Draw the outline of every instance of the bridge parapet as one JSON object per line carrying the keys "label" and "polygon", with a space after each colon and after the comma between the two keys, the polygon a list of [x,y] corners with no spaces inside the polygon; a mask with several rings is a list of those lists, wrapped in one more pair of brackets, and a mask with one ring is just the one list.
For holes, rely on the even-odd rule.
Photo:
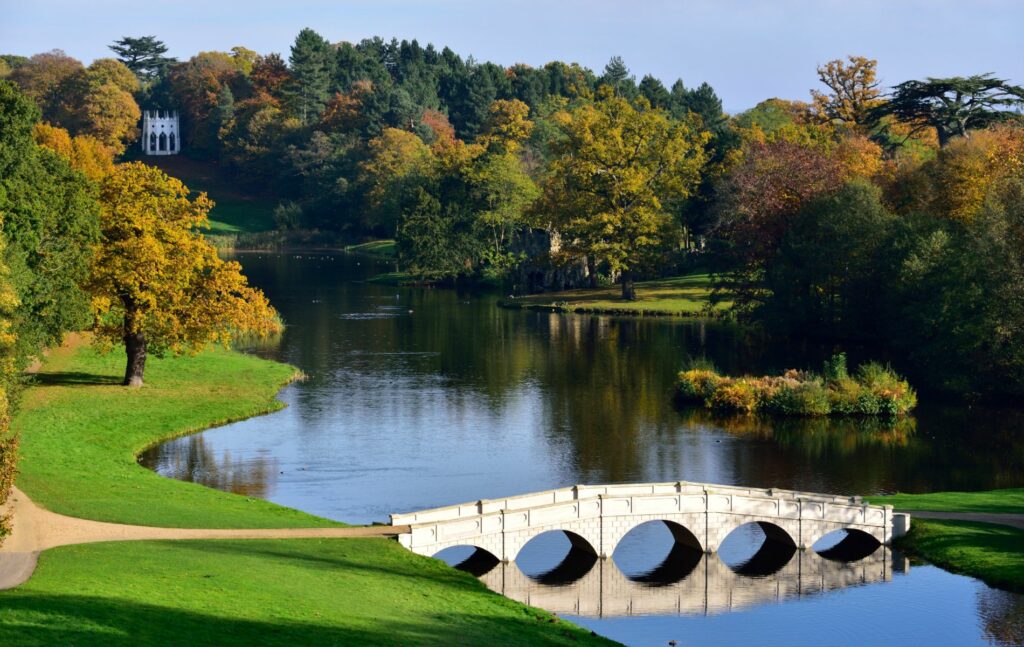
{"label": "bridge parapet", "polygon": [[391,515],[391,525],[409,525],[411,532],[398,536],[401,543],[415,552],[430,555],[450,546],[467,545],[486,550],[504,561],[514,560],[521,548],[533,537],[550,530],[564,530],[578,547],[588,548],[600,557],[610,557],[621,539],[631,530],[645,521],[661,520],[669,524],[679,542],[692,544],[708,552],[715,552],[723,539],[739,526],[752,522],[760,524],[771,539],[788,541],[801,548],[808,548],[823,536],[837,529],[858,530],[885,544],[909,530],[909,516],[894,514],[891,506],[866,505],[861,498],[774,489],[748,488],[676,481],[663,483],[600,485],[579,485],[517,496],[472,502],[422,511]]}

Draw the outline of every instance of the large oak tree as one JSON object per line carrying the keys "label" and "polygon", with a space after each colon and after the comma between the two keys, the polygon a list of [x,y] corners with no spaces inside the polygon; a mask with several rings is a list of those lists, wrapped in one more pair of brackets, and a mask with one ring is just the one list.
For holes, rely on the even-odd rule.
{"label": "large oak tree", "polygon": [[567,250],[590,259],[602,259],[613,272],[622,272],[622,298],[634,300],[633,271],[666,243],[665,233],[672,220],[672,208],[692,194],[700,179],[700,171],[706,159],[704,146],[710,135],[693,127],[690,122],[670,119],[664,110],[652,109],[646,99],[640,98],[634,103],[624,98],[605,94],[600,100],[560,113],[555,119],[562,136],[552,144],[554,152],[544,189],[542,211],[552,217],[554,226],[561,234]]}
{"label": "large oak tree", "polygon": [[101,184],[101,239],[89,283],[95,316],[95,331],[101,344],[125,343],[127,358],[124,385],[142,386],[147,354],[194,352],[213,342],[229,343],[239,332],[265,336],[280,330],[279,320],[262,292],[248,285],[238,262],[223,262],[199,230],[207,225],[207,214],[213,203],[203,194],[190,201],[187,187],[156,168],[138,162],[119,165]]}

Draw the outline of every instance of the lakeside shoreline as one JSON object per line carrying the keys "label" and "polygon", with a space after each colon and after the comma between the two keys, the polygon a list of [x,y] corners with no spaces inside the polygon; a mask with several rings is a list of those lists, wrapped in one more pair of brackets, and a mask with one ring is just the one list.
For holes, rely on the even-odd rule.
{"label": "lakeside shoreline", "polygon": [[[434,560],[414,555],[393,541],[378,538],[310,539],[211,539],[101,543],[66,546],[42,552],[36,573],[26,583],[0,594],[0,642],[13,645],[93,637],[108,642],[112,634],[155,640],[171,634],[222,644],[286,644],[341,641],[352,644],[446,642],[461,639],[551,644],[613,644],[546,612],[507,599],[486,589],[477,579]],[[248,410],[253,415],[282,407],[275,397],[284,378],[295,374],[292,367],[232,351],[211,351],[195,357],[152,359],[146,387],[135,391],[118,386],[116,377],[123,358],[83,347],[55,349],[47,358],[16,419],[26,453],[19,485],[48,509],[83,518],[166,527],[250,528],[341,527],[345,526],[251,496],[242,496],[160,476],[136,463],[137,449],[246,416],[226,414],[221,407],[237,410],[226,394],[252,392]],[[211,416],[210,403],[221,408],[221,415]],[[161,425],[177,427],[171,435]]]}

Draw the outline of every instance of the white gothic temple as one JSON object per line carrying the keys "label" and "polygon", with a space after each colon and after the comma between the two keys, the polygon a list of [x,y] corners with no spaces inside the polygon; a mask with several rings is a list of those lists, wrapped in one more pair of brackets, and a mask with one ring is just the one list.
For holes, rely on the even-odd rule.
{"label": "white gothic temple", "polygon": [[143,115],[141,144],[143,152],[148,155],[173,155],[179,153],[181,144],[180,140],[179,119],[177,111],[169,110],[144,110]]}

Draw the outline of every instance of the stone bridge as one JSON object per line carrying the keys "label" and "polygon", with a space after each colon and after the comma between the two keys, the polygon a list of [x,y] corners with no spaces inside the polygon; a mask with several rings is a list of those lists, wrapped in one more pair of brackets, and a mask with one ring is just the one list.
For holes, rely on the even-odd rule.
{"label": "stone bridge", "polygon": [[776,572],[766,576],[752,577],[739,574],[714,554],[704,555],[695,568],[678,581],[654,585],[632,579],[620,571],[614,560],[598,560],[584,576],[574,582],[560,585],[547,585],[523,573],[515,563],[500,563],[480,578],[489,588],[512,599],[564,615],[580,615],[594,617],[611,617],[641,615],[711,615],[789,599],[806,597],[850,587],[891,581],[893,573],[905,573],[909,568],[906,559],[899,553],[881,547],[853,564],[824,558],[813,551],[796,551],[790,560]]}
{"label": "stone bridge", "polygon": [[664,521],[672,531],[677,543],[713,553],[733,530],[748,523],[758,523],[770,541],[806,549],[832,531],[842,530],[886,544],[909,531],[910,515],[894,513],[892,507],[866,504],[858,497],[836,496],[785,490],[736,487],[679,481],[662,483],[606,485],[581,485],[498,499],[485,500],[410,513],[391,515],[391,524],[411,528],[398,536],[402,545],[419,554],[430,556],[452,546],[471,546],[487,552],[503,562],[514,561],[525,544],[542,533],[555,530],[565,531],[574,547],[603,558],[610,557],[623,537],[637,526],[649,521]]}

